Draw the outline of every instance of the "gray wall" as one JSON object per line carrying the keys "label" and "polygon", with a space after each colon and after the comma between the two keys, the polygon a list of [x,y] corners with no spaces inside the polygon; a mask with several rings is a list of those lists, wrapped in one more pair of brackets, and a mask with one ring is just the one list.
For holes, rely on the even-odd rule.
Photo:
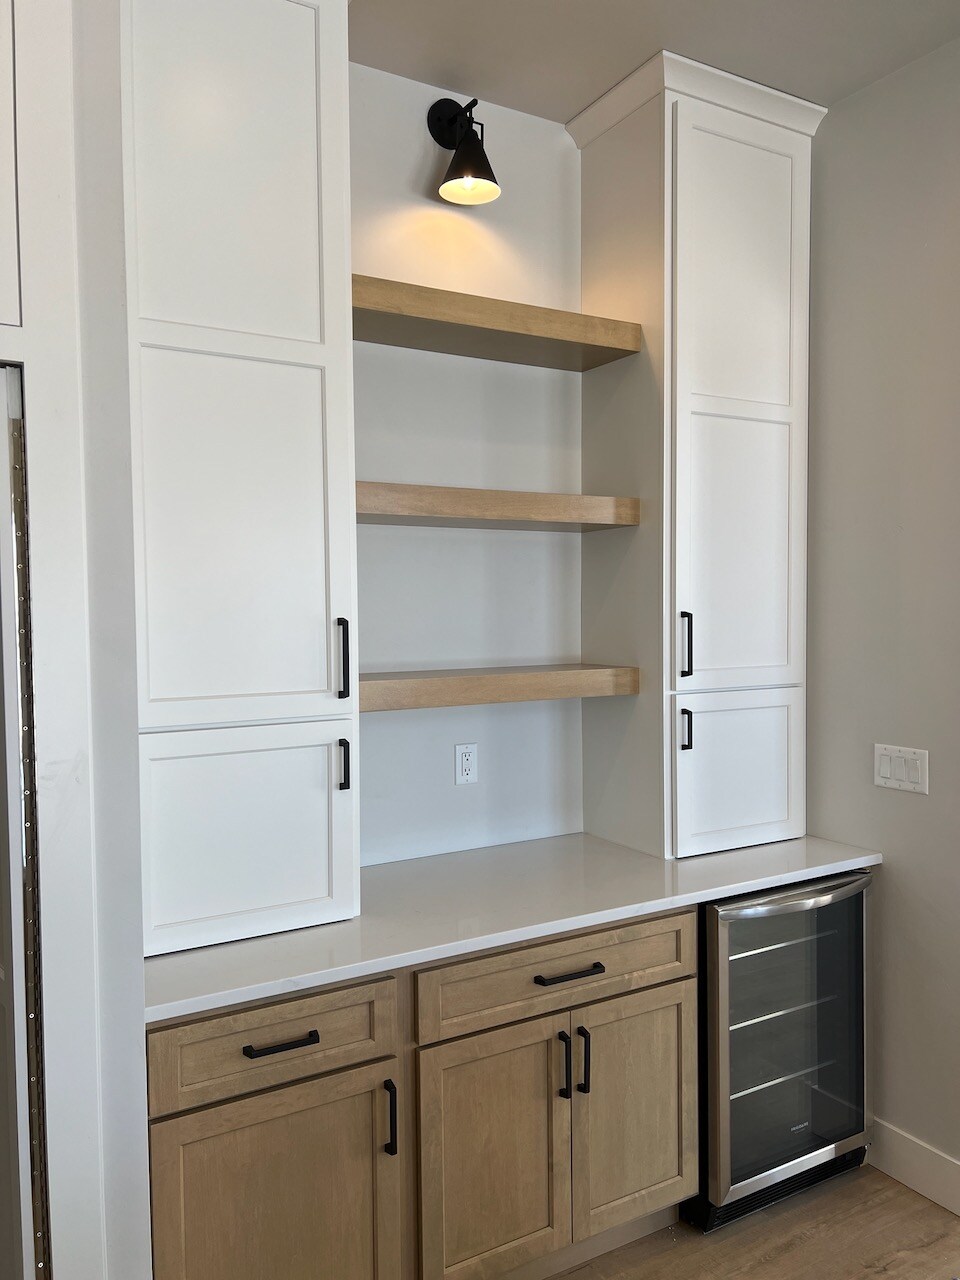
{"label": "gray wall", "polygon": [[[898,1129],[952,1157],[960,1159],[960,42],[953,42],[832,108],[814,142],[810,495],[809,826],[811,833],[883,850],[886,860],[875,901],[878,942],[877,1115],[881,1120],[878,1162],[902,1177],[912,1157],[929,1172],[938,1167],[940,1183],[918,1187],[960,1212],[960,1167],[909,1142]],[[874,788],[871,744],[876,741],[930,749],[930,796]]]}

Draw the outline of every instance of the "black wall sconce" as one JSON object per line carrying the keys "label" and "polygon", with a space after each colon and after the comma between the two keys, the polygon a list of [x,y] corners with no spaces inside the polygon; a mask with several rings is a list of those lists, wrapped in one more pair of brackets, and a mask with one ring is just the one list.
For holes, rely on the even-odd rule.
{"label": "black wall sconce", "polygon": [[487,203],[498,198],[502,192],[483,147],[484,125],[473,118],[473,110],[478,104],[477,98],[462,106],[453,99],[440,99],[430,107],[427,118],[428,128],[435,142],[446,149],[455,151],[444,179],[439,188],[439,195],[449,202],[462,205],[475,205]]}

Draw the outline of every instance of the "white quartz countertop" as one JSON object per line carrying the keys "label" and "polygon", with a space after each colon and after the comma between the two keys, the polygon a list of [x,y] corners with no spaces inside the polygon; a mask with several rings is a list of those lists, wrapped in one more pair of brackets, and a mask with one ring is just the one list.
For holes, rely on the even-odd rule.
{"label": "white quartz countertop", "polygon": [[577,834],[423,858],[364,868],[361,883],[362,914],[353,920],[151,958],[145,962],[146,1020],[150,1023],[299,991],[581,928],[600,925],[876,865],[882,861],[881,854],[812,837],[675,861],[662,860],[588,835]]}

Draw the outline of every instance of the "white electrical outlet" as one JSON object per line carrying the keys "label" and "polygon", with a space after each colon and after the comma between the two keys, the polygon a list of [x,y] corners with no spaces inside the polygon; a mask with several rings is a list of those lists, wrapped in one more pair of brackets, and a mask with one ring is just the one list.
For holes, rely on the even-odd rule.
{"label": "white electrical outlet", "polygon": [[928,751],[920,749],[906,748],[882,744],[875,744],[875,760],[874,783],[878,786],[925,794],[929,794]]}
{"label": "white electrical outlet", "polygon": [[460,744],[455,746],[455,779],[456,785],[465,785],[477,783],[477,744]]}

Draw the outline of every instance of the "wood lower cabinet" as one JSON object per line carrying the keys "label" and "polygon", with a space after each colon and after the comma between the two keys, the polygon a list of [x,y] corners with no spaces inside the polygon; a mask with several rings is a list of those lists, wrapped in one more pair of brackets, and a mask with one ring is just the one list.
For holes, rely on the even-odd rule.
{"label": "wood lower cabinet", "polygon": [[581,1067],[573,1098],[573,1237],[578,1241],[669,1206],[695,1194],[698,1185],[696,981],[689,980],[573,1010],[571,1017]]}
{"label": "wood lower cabinet", "polygon": [[565,1084],[565,1055],[560,1033],[569,1035],[570,1015],[562,1014],[436,1046],[420,1053],[422,1280],[454,1276],[461,1280],[486,1280],[571,1243],[570,1104],[559,1095]]}
{"label": "wood lower cabinet", "polygon": [[688,980],[581,1007],[566,1013],[424,1049],[420,1054],[420,1111],[423,1280],[487,1280],[580,1240],[674,1204],[695,1192],[698,1184],[696,982]]}
{"label": "wood lower cabinet", "polygon": [[400,1159],[384,1150],[391,1138],[390,1097],[384,1082],[397,1080],[398,1060],[392,1059],[155,1123],[151,1132],[151,1150],[155,1280],[347,1280],[400,1280]]}

